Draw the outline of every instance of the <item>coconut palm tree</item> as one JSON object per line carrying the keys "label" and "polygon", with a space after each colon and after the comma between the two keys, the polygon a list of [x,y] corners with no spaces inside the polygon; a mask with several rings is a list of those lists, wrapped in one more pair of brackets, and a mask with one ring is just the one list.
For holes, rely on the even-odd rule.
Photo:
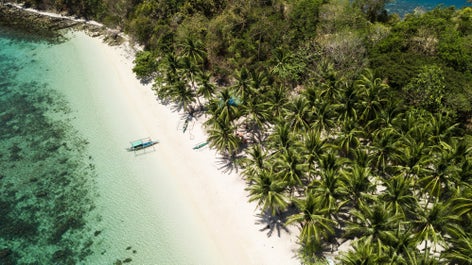
{"label": "coconut palm tree", "polygon": [[285,118],[290,122],[290,127],[294,130],[302,131],[306,131],[310,128],[311,118],[309,105],[307,100],[303,96],[299,96],[294,99],[293,98],[287,106]]}
{"label": "coconut palm tree", "polygon": [[355,163],[354,165],[346,169],[341,170],[342,181],[344,182],[345,193],[347,194],[350,201],[355,207],[364,200],[368,199],[372,194],[375,190],[375,186],[372,182],[373,177],[371,173],[370,168],[361,166]]}
{"label": "coconut palm tree", "polygon": [[[285,108],[289,101],[288,99],[287,90],[284,86],[276,86],[269,90],[267,99],[266,100],[269,105],[268,107],[269,113],[270,113],[275,117],[283,117],[285,110]],[[272,119],[272,122],[274,125],[277,119]]]}
{"label": "coconut palm tree", "polygon": [[281,176],[279,177],[284,180],[290,187],[291,194],[295,187],[300,187],[304,181],[304,174],[302,160],[298,153],[293,148],[289,148],[284,152],[278,153],[276,159],[274,163],[274,171]]}
{"label": "coconut palm tree", "polygon": [[196,76],[195,79],[197,86],[197,94],[199,97],[203,97],[204,99],[209,100],[213,97],[214,94],[216,89],[216,85],[210,81],[211,75],[211,73],[203,71],[198,71]]}
{"label": "coconut palm tree", "polygon": [[210,124],[206,123],[206,130],[208,137],[209,146],[221,152],[226,152],[232,154],[236,152],[239,149],[241,142],[240,138],[236,136],[235,131],[235,127],[225,120],[219,119],[218,118],[213,120]]}
{"label": "coconut palm tree", "polygon": [[373,138],[372,141],[372,153],[375,158],[373,162],[375,167],[380,175],[383,175],[389,172],[389,168],[392,164],[392,159],[398,151],[397,145],[400,138],[400,136],[394,128],[388,127],[378,129],[372,133]]}
{"label": "coconut palm tree", "polygon": [[298,145],[300,147],[300,151],[303,157],[305,162],[305,166],[304,166],[309,178],[309,181],[312,181],[314,176],[314,171],[316,167],[317,163],[321,158],[322,155],[328,150],[329,146],[326,139],[322,139],[319,131],[311,129],[309,131],[303,134]]}
{"label": "coconut palm tree", "polygon": [[364,238],[372,243],[376,252],[381,253],[389,242],[390,238],[394,237],[398,224],[401,219],[401,216],[395,213],[391,207],[385,202],[376,201],[372,204],[368,204],[364,201],[360,200],[358,209],[352,209],[351,214],[354,219],[350,222],[346,228],[346,235],[349,237],[359,237]]}
{"label": "coconut palm tree", "polygon": [[372,71],[368,68],[361,76],[358,80],[355,81],[354,85],[358,91],[357,90],[357,94],[360,100],[358,106],[359,120],[365,124],[377,117],[380,112],[387,101],[386,94],[387,88],[388,90],[388,85],[379,78],[375,78]]}
{"label": "coconut palm tree", "polygon": [[249,195],[249,201],[251,202],[256,201],[259,207],[261,207],[263,211],[267,211],[274,215],[286,209],[288,205],[288,200],[286,196],[287,183],[280,179],[277,175],[273,173],[272,169],[258,171],[260,172],[253,177],[254,183],[247,188]]}
{"label": "coconut palm tree", "polygon": [[404,216],[409,213],[413,213],[416,208],[418,207],[418,203],[413,193],[413,180],[404,174],[400,174],[391,178],[387,178],[382,180],[386,190],[381,193],[379,198],[383,201],[385,201],[389,207],[392,207],[395,213]]}
{"label": "coconut palm tree", "polygon": [[243,165],[243,169],[242,173],[246,178],[247,180],[252,181],[253,177],[260,173],[263,170],[267,170],[268,164],[268,157],[263,147],[259,144],[253,144],[247,152],[248,157],[244,160]]}
{"label": "coconut palm tree", "polygon": [[311,191],[307,191],[305,197],[303,198],[294,199],[293,201],[297,209],[297,213],[290,216],[287,220],[287,224],[297,223],[300,224],[300,229],[299,240],[305,248],[309,248],[312,253],[319,253],[322,249],[323,242],[333,235],[334,233],[336,222],[326,216],[326,209],[320,208],[316,198]]}
{"label": "coconut palm tree", "polygon": [[253,94],[252,79],[250,73],[246,67],[243,67],[235,72],[235,83],[233,86],[233,90],[235,91],[236,95],[240,99],[244,102],[248,100]]}
{"label": "coconut palm tree", "polygon": [[363,134],[362,130],[358,129],[359,127],[354,120],[350,118],[346,118],[342,124],[341,130],[338,136],[335,140],[336,145],[339,149],[341,156],[346,157],[353,157],[353,151],[360,147],[360,138]]}
{"label": "coconut palm tree", "polygon": [[227,88],[223,88],[219,93],[218,97],[211,102],[209,113],[213,119],[217,119],[225,121],[227,123],[231,123],[235,120],[240,117],[240,110],[237,104],[235,104],[234,99],[231,94],[230,90]]}
{"label": "coconut palm tree", "polygon": [[429,207],[424,209],[420,207],[416,208],[416,213],[415,218],[412,222],[414,234],[418,241],[419,242],[424,242],[424,248],[423,250],[425,255],[430,255],[430,242],[433,246],[435,251],[438,244],[446,247],[445,241],[445,237],[447,233],[457,234],[458,229],[457,222],[461,218],[457,215],[453,214],[452,208],[449,203],[438,202]]}
{"label": "coconut palm tree", "polygon": [[183,81],[175,81],[171,86],[171,90],[169,91],[169,95],[172,101],[176,103],[179,107],[179,108],[183,108],[186,112],[192,104],[195,103],[195,99],[196,99],[194,91],[190,88],[188,84]]}
{"label": "coconut palm tree", "polygon": [[241,111],[245,119],[246,128],[254,132],[258,132],[258,131],[267,127],[268,120],[270,120],[271,115],[268,110],[270,105],[263,97],[257,95],[247,99],[241,107]]}
{"label": "coconut palm tree", "polygon": [[314,107],[313,116],[314,121],[312,125],[313,127],[321,132],[329,134],[330,130],[335,126],[335,119],[338,115],[336,111],[337,106],[328,102],[324,101],[317,103],[315,109]]}
{"label": "coconut palm tree", "polygon": [[206,53],[203,42],[199,39],[196,39],[190,36],[186,38],[185,37],[184,42],[177,46],[181,49],[181,55],[190,59],[191,62],[195,64],[201,64],[205,62],[206,60]]}
{"label": "coconut palm tree", "polygon": [[459,235],[455,237],[451,240],[451,243],[445,251],[441,253],[441,257],[446,259],[448,262],[448,264],[469,265],[471,264],[472,250],[472,236],[469,234],[461,231]]}
{"label": "coconut palm tree", "polygon": [[343,253],[336,258],[341,262],[338,264],[347,265],[377,265],[390,264],[390,257],[388,257],[386,253],[381,250],[376,249],[374,244],[370,238],[364,239],[355,241],[352,246],[353,249],[345,253]]}
{"label": "coconut palm tree", "polygon": [[280,122],[276,124],[274,129],[271,135],[269,135],[269,145],[270,143],[272,149],[276,152],[287,152],[288,149],[294,144],[294,140],[288,123],[284,121],[280,121]]}
{"label": "coconut palm tree", "polygon": [[318,208],[326,210],[326,214],[331,216],[336,214],[348,201],[345,195],[345,188],[341,179],[340,173],[338,169],[332,168],[326,169],[321,169],[318,176],[309,186],[313,193],[318,203]]}

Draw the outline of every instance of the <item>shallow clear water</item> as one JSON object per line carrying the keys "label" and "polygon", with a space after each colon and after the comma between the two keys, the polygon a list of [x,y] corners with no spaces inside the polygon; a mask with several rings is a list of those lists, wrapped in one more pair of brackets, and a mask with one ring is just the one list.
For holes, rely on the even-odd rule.
{"label": "shallow clear water", "polygon": [[[118,91],[122,83],[107,59],[107,54],[82,33],[67,33],[68,39],[49,41],[9,30],[0,28],[0,125],[0,210],[0,264],[113,264],[119,261],[129,264],[220,264],[216,248],[202,229],[191,206],[175,182],[176,178],[156,156],[135,156],[124,150],[131,136],[138,136],[140,124],[133,123],[132,113],[118,116],[121,106],[132,103]],[[110,96],[110,87],[117,90],[116,95]],[[145,170],[152,167],[159,170]]]}
{"label": "shallow clear water", "polygon": [[40,53],[44,50],[51,49],[56,42],[52,42],[30,36],[25,36],[17,32],[0,27],[0,72],[2,76],[0,83],[0,157],[0,247],[1,253],[0,264],[76,264],[91,253],[90,247],[95,239],[93,228],[88,226],[88,220],[94,217],[94,201],[95,195],[94,170],[85,151],[87,143],[69,123],[70,111],[63,95],[49,86],[49,68],[40,59]]}
{"label": "shallow clear water", "polygon": [[469,6],[472,5],[466,1],[468,0],[450,0],[446,1],[436,0],[395,0],[391,3],[386,6],[388,13],[397,13],[402,16],[406,14],[406,13],[410,13],[414,11],[418,7],[424,10],[433,10],[436,6],[441,5],[446,7],[453,6],[457,8],[461,8],[465,6]]}

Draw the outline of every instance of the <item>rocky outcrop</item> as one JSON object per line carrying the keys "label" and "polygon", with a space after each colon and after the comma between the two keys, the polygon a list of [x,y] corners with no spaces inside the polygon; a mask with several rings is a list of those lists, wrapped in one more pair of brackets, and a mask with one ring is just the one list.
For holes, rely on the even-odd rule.
{"label": "rocky outcrop", "polygon": [[0,0],[0,25],[7,26],[13,28],[19,29],[26,32],[30,32],[37,35],[54,37],[59,35],[59,31],[70,28],[73,29],[83,30],[93,37],[100,36],[104,36],[104,40],[111,45],[120,45],[124,40],[119,31],[109,29],[97,23],[91,23],[87,21],[48,13],[35,12],[10,3],[3,4]]}

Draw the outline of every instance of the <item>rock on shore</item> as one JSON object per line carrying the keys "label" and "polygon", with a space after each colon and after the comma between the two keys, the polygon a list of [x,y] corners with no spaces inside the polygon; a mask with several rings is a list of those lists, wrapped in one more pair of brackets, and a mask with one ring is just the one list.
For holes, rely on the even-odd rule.
{"label": "rock on shore", "polygon": [[55,16],[49,15],[39,12],[34,12],[12,4],[0,4],[0,25],[22,30],[22,31],[34,33],[36,35],[48,37],[56,37],[60,35],[58,31],[64,29],[72,28],[74,29],[83,30],[93,37],[100,36],[104,36],[107,43],[111,45],[117,45],[122,43],[123,39],[118,30],[112,30],[96,23],[89,23],[85,21],[68,17],[63,17],[59,15]]}

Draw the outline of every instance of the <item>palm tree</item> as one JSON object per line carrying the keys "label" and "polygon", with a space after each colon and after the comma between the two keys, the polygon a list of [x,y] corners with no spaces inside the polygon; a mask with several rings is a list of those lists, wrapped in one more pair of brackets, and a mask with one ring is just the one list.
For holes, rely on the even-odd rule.
{"label": "palm tree", "polygon": [[286,109],[286,115],[283,116],[290,122],[290,126],[293,130],[304,131],[309,130],[311,121],[310,112],[308,101],[302,96],[299,96],[292,100],[291,100]]}
{"label": "palm tree", "polygon": [[247,68],[246,67],[242,67],[242,68],[237,71],[236,70],[235,79],[235,83],[233,86],[234,91],[235,91],[237,96],[244,102],[245,102],[250,98],[253,93],[252,82],[251,76]]}
{"label": "palm tree", "polygon": [[270,118],[271,115],[268,110],[270,105],[265,99],[260,96],[256,95],[256,96],[250,98],[245,101],[243,105],[241,105],[243,115],[245,118],[246,127],[251,130],[257,132],[262,129],[266,127],[267,122]]}
{"label": "palm tree", "polygon": [[381,193],[380,197],[381,200],[386,202],[389,207],[392,207],[395,213],[404,216],[408,213],[413,213],[417,206],[417,202],[412,190],[413,184],[412,179],[407,177],[403,174],[400,174],[388,179],[383,179],[383,183],[386,189]]}
{"label": "palm tree", "polygon": [[254,183],[247,188],[249,192],[249,202],[257,201],[258,206],[262,208],[263,211],[269,211],[273,215],[275,215],[286,209],[288,205],[288,200],[285,194],[287,184],[275,174],[274,175],[273,171],[270,169],[259,171],[254,177]]}
{"label": "palm tree", "polygon": [[338,170],[333,168],[319,170],[319,177],[313,181],[309,186],[317,200],[319,209],[325,209],[327,215],[333,215],[337,213],[343,205],[344,205],[349,201],[345,197],[345,189],[341,180],[340,174]]}
{"label": "palm tree", "polygon": [[375,190],[375,185],[371,181],[372,176],[370,170],[370,168],[361,166],[355,163],[352,167],[345,169],[341,170],[342,181],[345,183],[344,187],[345,191],[348,195],[351,203],[356,207],[363,200],[371,196],[371,195]]}
{"label": "palm tree", "polygon": [[213,106],[211,111],[210,109],[210,113],[213,114],[213,117],[218,119],[223,120],[228,123],[231,123],[240,116],[240,111],[237,104],[234,103],[234,99],[231,94],[229,89],[225,88],[225,89],[221,90],[217,99],[216,99],[211,103]]}
{"label": "palm tree", "polygon": [[192,37],[187,37],[179,46],[181,49],[182,56],[187,57],[191,60],[191,62],[195,64],[199,64],[203,63],[206,59],[206,51],[205,51],[203,42],[199,39],[195,39]]}
{"label": "palm tree", "polygon": [[311,253],[317,253],[321,251],[323,242],[324,241],[334,234],[334,227],[337,223],[326,216],[326,209],[320,208],[316,198],[310,191],[306,191],[306,197],[292,200],[297,208],[298,212],[287,219],[287,224],[299,223],[301,227],[301,231],[299,236],[299,240],[305,248],[309,249]]}
{"label": "palm tree", "polygon": [[275,150],[277,150],[274,152],[281,152],[279,151],[286,152],[294,143],[292,133],[287,122],[283,121],[279,121],[281,122],[277,123],[271,135],[269,135],[269,139],[271,147]]}
{"label": "palm tree", "polygon": [[452,239],[452,243],[445,251],[441,253],[441,257],[445,258],[448,262],[448,264],[469,265],[471,264],[472,250],[472,236],[462,231],[458,236]]}
{"label": "palm tree", "polygon": [[375,78],[372,71],[368,69],[361,75],[360,79],[356,80],[354,84],[358,91],[357,93],[360,99],[359,104],[359,118],[365,125],[369,121],[373,120],[380,112],[387,101],[386,96],[386,92],[389,86],[379,78]]}
{"label": "palm tree", "polygon": [[375,248],[377,253],[381,253],[386,245],[388,245],[390,238],[394,237],[398,224],[402,217],[395,213],[391,207],[389,207],[387,203],[377,201],[372,205],[367,204],[362,201],[361,200],[358,209],[351,210],[351,213],[355,220],[349,223],[346,229],[347,236],[361,237],[371,242]]}
{"label": "palm tree", "polygon": [[247,151],[248,157],[244,160],[243,165],[244,168],[242,174],[250,181],[252,181],[255,175],[256,176],[260,171],[264,170],[267,170],[268,164],[269,163],[267,160],[268,158],[266,153],[263,147],[259,144],[256,144],[251,146],[251,148]]}
{"label": "palm tree", "polygon": [[181,108],[182,108],[186,111],[188,110],[191,105],[195,102],[195,96],[194,92],[188,85],[188,84],[183,81],[177,81],[172,84],[172,88],[170,92],[169,91],[169,95],[174,102]]}
{"label": "palm tree", "polygon": [[[276,86],[269,90],[268,97],[266,100],[270,105],[268,107],[269,112],[272,113],[273,117],[283,117],[284,112],[285,108],[289,101],[288,98],[287,93],[287,89],[283,86]],[[276,119],[273,119],[271,122],[275,124]]]}
{"label": "palm tree", "polygon": [[293,191],[293,188],[301,186],[304,178],[304,173],[302,169],[302,161],[297,152],[292,149],[294,148],[287,148],[286,152],[282,152],[277,155],[274,166],[274,171],[278,173],[282,179],[290,186],[290,190]]}
{"label": "palm tree", "polygon": [[209,146],[221,152],[226,152],[232,154],[236,152],[239,148],[241,143],[240,142],[240,138],[236,136],[234,126],[228,122],[224,120],[218,118],[214,120],[210,124],[206,123],[207,130],[206,130],[208,137]]}
{"label": "palm tree", "polygon": [[322,139],[320,133],[316,130],[312,129],[302,135],[302,139],[300,139],[300,143],[298,144],[300,147],[300,151],[304,157],[306,171],[308,175],[312,175],[314,170],[315,170],[316,162],[320,160],[321,156],[326,152],[329,146],[328,145],[326,139]]}
{"label": "palm tree", "polygon": [[429,255],[430,251],[428,244],[432,243],[435,249],[438,244],[445,246],[445,235],[449,233],[456,234],[459,229],[456,223],[459,220],[459,216],[453,214],[451,204],[439,202],[432,205],[432,206],[425,209],[420,207],[416,208],[416,219],[412,222],[414,229],[413,231],[415,236],[419,242],[423,241],[425,243],[424,252],[425,255]]}
{"label": "palm tree", "polygon": [[373,153],[375,158],[374,163],[375,167],[377,168],[380,175],[386,174],[392,164],[391,161],[397,152],[397,142],[400,136],[394,128],[388,127],[384,127],[386,128],[381,128],[373,132],[372,137],[373,135],[372,145]]}
{"label": "palm tree", "polygon": [[451,146],[441,141],[440,145],[444,148],[438,153],[435,152],[431,154],[432,158],[432,163],[433,165],[429,173],[419,178],[418,184],[422,185],[424,190],[428,192],[430,198],[435,198],[439,200],[441,196],[449,196],[455,187],[458,182],[460,169],[458,165],[455,164],[455,152]]}
{"label": "palm tree", "polygon": [[362,135],[364,131],[359,130],[356,122],[350,118],[344,120],[339,136],[335,140],[335,142],[340,151],[340,155],[344,157],[352,157],[353,153],[352,152],[358,148],[361,144],[359,139]]}
{"label": "palm tree", "polygon": [[210,81],[211,75],[211,73],[208,73],[203,71],[199,71],[197,74],[196,78],[195,78],[197,86],[197,95],[202,97],[207,100],[210,100],[215,92],[216,88],[216,85]]}
{"label": "palm tree", "polygon": [[461,216],[472,213],[472,188],[469,186],[467,186],[463,188],[458,188],[458,196],[452,199],[453,211],[459,215],[460,216]]}
{"label": "palm tree", "polygon": [[322,101],[324,102],[319,102],[317,103],[313,113],[314,117],[314,122],[312,126],[321,132],[329,133],[331,129],[335,126],[335,117],[337,117],[337,114],[335,110],[336,106],[336,105],[331,104],[328,102]]}
{"label": "palm tree", "polygon": [[348,251],[347,253],[343,253],[336,258],[340,261],[340,264],[345,265],[376,265],[389,264],[390,257],[385,253],[381,250],[376,249],[375,246],[370,238],[366,238],[368,239],[357,240],[352,244],[353,249]]}

